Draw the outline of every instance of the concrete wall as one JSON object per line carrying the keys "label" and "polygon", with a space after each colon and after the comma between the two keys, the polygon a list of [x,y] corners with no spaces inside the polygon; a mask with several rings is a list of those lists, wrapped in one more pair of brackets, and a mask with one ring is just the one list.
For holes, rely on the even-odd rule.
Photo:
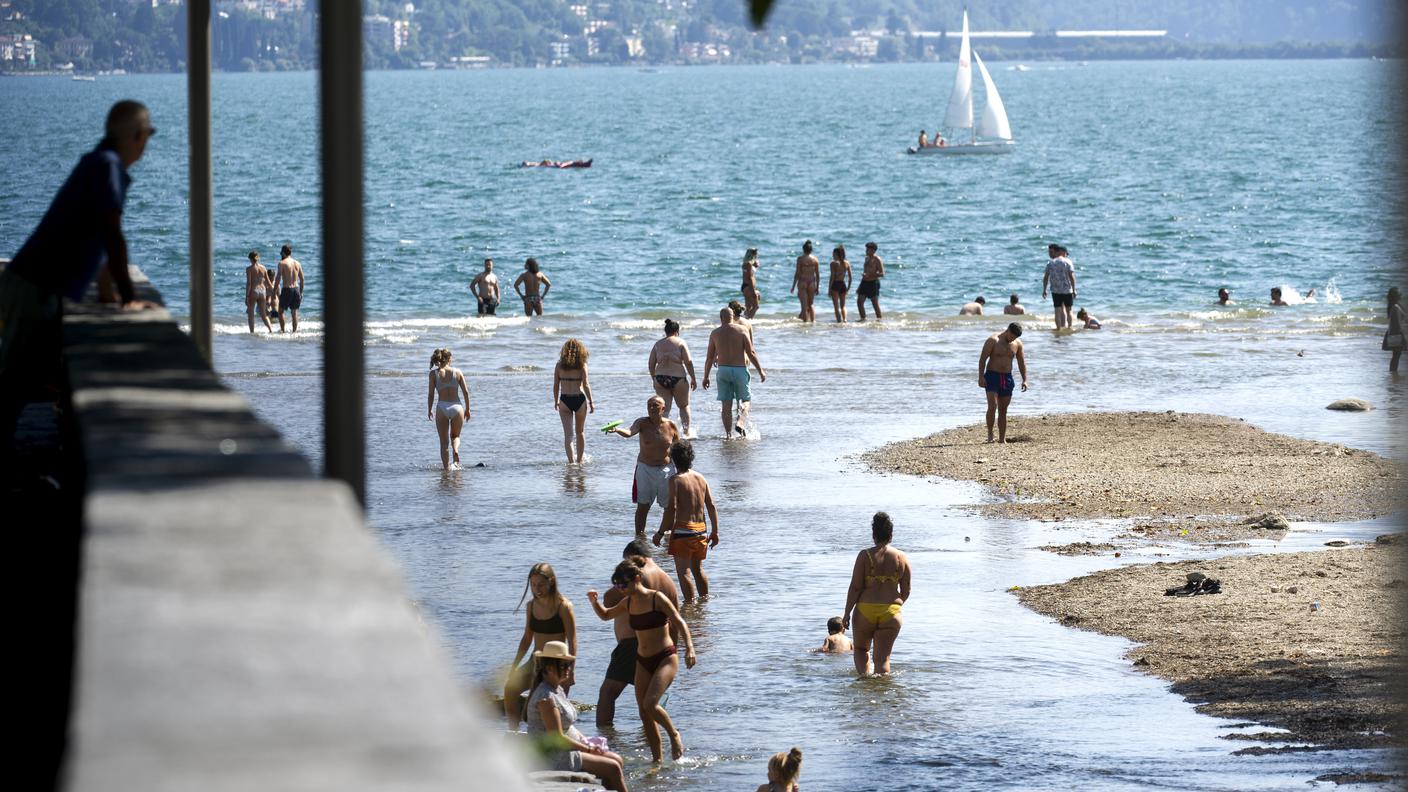
{"label": "concrete wall", "polygon": [[[488,726],[473,719],[434,629],[419,620],[394,563],[369,530],[345,486],[314,478],[307,462],[219,381],[164,310],[129,314],[87,304],[68,306],[63,339],[71,391],[71,415],[86,475],[74,692],[64,786],[76,792],[266,790],[513,790],[525,788],[523,767]],[[139,280],[140,297],[160,300],[145,279]]]}

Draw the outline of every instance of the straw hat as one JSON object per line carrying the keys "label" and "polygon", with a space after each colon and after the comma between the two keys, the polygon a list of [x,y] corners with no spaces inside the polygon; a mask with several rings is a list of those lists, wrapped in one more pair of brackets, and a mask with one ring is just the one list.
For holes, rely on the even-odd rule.
{"label": "straw hat", "polygon": [[532,656],[536,659],[575,660],[575,657],[569,653],[568,645],[562,641],[550,641],[545,643],[542,650],[534,652]]}

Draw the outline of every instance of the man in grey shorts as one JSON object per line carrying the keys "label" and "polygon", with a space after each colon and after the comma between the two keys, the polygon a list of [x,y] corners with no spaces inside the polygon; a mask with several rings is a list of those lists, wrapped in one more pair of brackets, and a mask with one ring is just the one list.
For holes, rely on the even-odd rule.
{"label": "man in grey shorts", "polygon": [[670,462],[669,451],[672,444],[680,439],[679,430],[673,422],[664,418],[664,399],[653,395],[647,402],[648,415],[633,422],[629,428],[616,427],[612,432],[623,437],[639,436],[639,450],[632,487],[633,501],[636,505],[635,526],[637,534],[644,534],[648,514],[652,502],[659,504],[662,509],[668,504],[668,481],[674,470]]}
{"label": "man in grey shorts", "polygon": [[739,417],[738,428],[741,434],[746,434],[747,411],[746,406],[751,400],[747,362],[751,361],[758,372],[762,382],[766,382],[766,375],[756,355],[750,334],[744,326],[734,322],[732,311],[726,307],[720,311],[720,326],[712,332],[709,339],[704,370],[703,387],[707,390],[710,386],[710,373],[715,364],[719,366],[717,399],[720,403],[725,436],[730,438],[734,432],[733,405],[734,400],[745,406]]}

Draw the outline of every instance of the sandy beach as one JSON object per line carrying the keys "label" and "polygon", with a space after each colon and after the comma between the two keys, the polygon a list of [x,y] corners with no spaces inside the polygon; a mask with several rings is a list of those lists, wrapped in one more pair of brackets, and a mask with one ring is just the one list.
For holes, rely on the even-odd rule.
{"label": "sandy beach", "polygon": [[[1373,545],[1306,553],[1249,556],[1132,566],[1103,571],[1060,584],[1025,588],[1017,593],[1024,604],[1069,626],[1123,636],[1140,643],[1126,655],[1135,665],[1173,683],[1173,690],[1198,704],[1198,710],[1219,717],[1260,723],[1289,731],[1272,739],[1337,748],[1403,745],[1395,727],[1408,712],[1400,699],[1404,631],[1398,619],[1405,589],[1403,544],[1388,537]],[[1182,585],[1189,572],[1201,572],[1221,582],[1221,594],[1191,597],[1164,596],[1165,589]],[[1276,748],[1242,749],[1260,753]]]}
{"label": "sandy beach", "polygon": [[[1369,747],[1402,744],[1394,726],[1406,713],[1398,697],[1404,633],[1398,621],[1404,586],[1402,545],[1390,534],[1374,544],[1303,553],[1257,555],[1128,566],[1017,592],[1024,604],[1069,626],[1126,637],[1140,644],[1127,654],[1136,666],[1173,683],[1173,689],[1208,714],[1285,729],[1285,735],[1250,734],[1250,738],[1327,747]],[[981,482],[1004,500],[973,506],[982,515],[1059,521],[1084,518],[1131,518],[1127,528],[1109,540],[1045,546],[1041,549],[1066,555],[1111,555],[1124,548],[1172,540],[1216,547],[1245,546],[1245,539],[1284,537],[1290,521],[1363,519],[1392,512],[1402,471],[1395,463],[1363,450],[1269,433],[1236,419],[1204,414],[1132,412],[1046,415],[1012,422],[1008,446],[985,444],[986,428],[973,425],[883,447],[864,458],[881,471]],[[1221,581],[1222,593],[1193,597],[1164,596],[1196,571]],[[1290,749],[1259,746],[1242,750],[1253,753]]]}
{"label": "sandy beach", "polygon": [[1303,440],[1264,431],[1234,418],[1169,411],[1053,414],[1011,420],[1006,446],[985,443],[986,429],[980,425],[960,427],[917,440],[888,445],[866,455],[864,460],[880,471],[981,482],[1005,499],[974,507],[987,515],[1052,520],[1104,517],[1147,517],[1146,528],[1175,520],[1223,527],[1215,536],[1220,541],[1259,533],[1263,528],[1238,529],[1229,523],[1274,512],[1291,521],[1332,521],[1364,519],[1392,512],[1403,472],[1397,465],[1375,454],[1337,444]]}

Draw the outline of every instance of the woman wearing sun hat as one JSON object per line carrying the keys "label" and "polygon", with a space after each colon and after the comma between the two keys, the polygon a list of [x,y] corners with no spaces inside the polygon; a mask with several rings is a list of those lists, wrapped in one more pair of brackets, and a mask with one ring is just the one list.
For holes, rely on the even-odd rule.
{"label": "woman wearing sun hat", "polygon": [[622,757],[589,743],[575,726],[577,711],[563,690],[562,683],[568,678],[575,660],[564,641],[548,641],[533,656],[536,668],[533,690],[527,705],[528,733],[538,741],[552,769],[587,772],[600,778],[607,789],[626,792]]}

